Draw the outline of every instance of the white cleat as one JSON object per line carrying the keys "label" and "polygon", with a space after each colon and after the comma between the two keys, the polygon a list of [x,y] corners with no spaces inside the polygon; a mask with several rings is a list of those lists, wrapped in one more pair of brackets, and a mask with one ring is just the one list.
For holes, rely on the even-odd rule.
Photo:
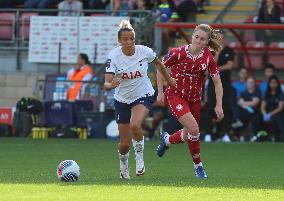
{"label": "white cleat", "polygon": [[129,152],[127,154],[123,155],[119,154],[120,162],[120,178],[123,179],[130,179],[129,168],[128,164]]}
{"label": "white cleat", "polygon": [[130,177],[128,169],[126,170],[120,170],[120,179],[126,179],[130,180]]}
{"label": "white cleat", "polygon": [[123,163],[121,161],[120,170],[120,179],[130,179],[130,177],[128,165],[121,164]]}
{"label": "white cleat", "polygon": [[145,172],[144,160],[139,159],[141,160],[136,160],[136,175],[138,176],[142,176],[146,173]]}

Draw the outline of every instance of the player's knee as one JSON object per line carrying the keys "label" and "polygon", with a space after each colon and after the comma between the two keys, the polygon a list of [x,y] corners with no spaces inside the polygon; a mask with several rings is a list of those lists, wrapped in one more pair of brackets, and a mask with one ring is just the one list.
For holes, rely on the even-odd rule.
{"label": "player's knee", "polygon": [[198,136],[200,132],[199,129],[199,127],[198,126],[194,126],[192,127],[187,129],[189,134],[193,135],[194,136]]}
{"label": "player's knee", "polygon": [[130,148],[130,143],[126,142],[120,142],[119,145],[120,149],[125,150],[129,150]]}
{"label": "player's knee", "polygon": [[134,134],[135,133],[139,133],[141,130],[142,129],[140,124],[136,122],[130,122],[130,127]]}

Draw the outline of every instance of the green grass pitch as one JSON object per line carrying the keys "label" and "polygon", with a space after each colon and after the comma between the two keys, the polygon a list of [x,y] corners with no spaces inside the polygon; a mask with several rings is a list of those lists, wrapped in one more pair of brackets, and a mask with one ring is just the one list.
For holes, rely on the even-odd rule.
{"label": "green grass pitch", "polygon": [[[122,200],[146,201],[191,200],[197,201],[201,200],[242,201],[284,200],[284,144],[270,143],[257,144],[247,143],[240,144],[202,143],[202,158],[209,178],[205,180],[199,180],[195,178],[191,160],[187,150],[187,145],[173,145],[163,158],[159,158],[154,154],[158,141],[146,142],[145,151],[146,174],[142,177],[135,176],[135,168],[134,153],[131,149],[130,165],[131,181],[120,181],[119,176],[119,165],[117,153],[117,142],[109,140],[92,140],[82,141],[75,139],[51,139],[43,140],[0,138],[0,201],[82,201],[106,201],[111,200],[115,201]],[[58,181],[56,175],[56,168],[60,161],[71,158],[81,166],[81,177],[79,182],[73,183],[63,183]]]}

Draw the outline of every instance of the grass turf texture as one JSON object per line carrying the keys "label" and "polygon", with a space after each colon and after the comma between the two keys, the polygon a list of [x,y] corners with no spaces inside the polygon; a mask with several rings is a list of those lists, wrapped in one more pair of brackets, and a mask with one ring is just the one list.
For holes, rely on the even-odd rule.
{"label": "grass turf texture", "polygon": [[[196,200],[230,200],[235,201],[284,200],[284,144],[273,144],[269,143],[259,144],[244,143],[224,144],[219,143],[213,144],[202,143],[202,156],[209,179],[205,180],[199,180],[195,178],[191,161],[185,144],[172,146],[163,158],[158,158],[155,153],[155,149],[158,142],[146,142],[145,156],[146,168],[146,174],[142,177],[135,176],[135,168],[134,153],[131,149],[130,168],[132,179],[128,181],[120,181],[118,170],[119,166],[117,152],[117,142],[105,140],[94,140],[82,141],[75,139],[54,139],[42,140],[22,139],[0,138],[0,159],[1,163],[0,178],[0,201],[31,201],[36,200],[47,201],[51,200],[57,201],[74,200],[78,201],[105,200],[141,200],[145,201],[152,200]],[[58,181],[56,175],[56,168],[60,161],[73,158],[81,168],[81,178],[79,182],[73,183],[63,183]]]}

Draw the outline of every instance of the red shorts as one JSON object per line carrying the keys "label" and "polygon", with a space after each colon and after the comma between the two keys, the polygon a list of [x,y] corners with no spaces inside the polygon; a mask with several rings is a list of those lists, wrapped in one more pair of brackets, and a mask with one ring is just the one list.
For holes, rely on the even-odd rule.
{"label": "red shorts", "polygon": [[187,113],[192,113],[193,116],[199,125],[201,106],[201,101],[191,102],[188,101],[182,98],[175,94],[171,94],[167,93],[169,94],[165,94],[165,100],[167,105],[170,110],[172,115],[177,119],[179,119],[179,118]]}

